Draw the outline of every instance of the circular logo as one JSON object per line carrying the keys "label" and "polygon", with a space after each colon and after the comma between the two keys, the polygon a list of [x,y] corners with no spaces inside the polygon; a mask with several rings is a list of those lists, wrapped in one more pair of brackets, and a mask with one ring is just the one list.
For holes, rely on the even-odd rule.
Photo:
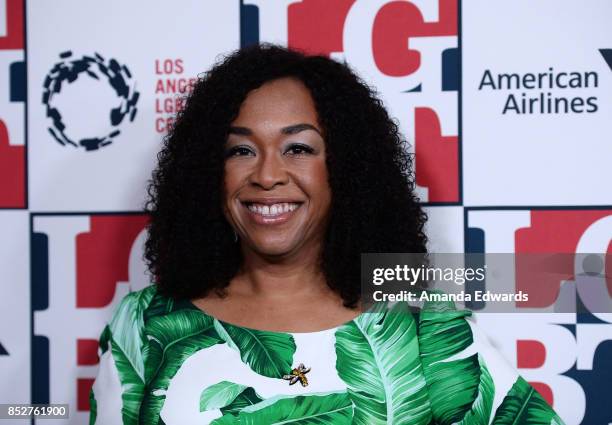
{"label": "circular logo", "polygon": [[85,55],[80,58],[73,58],[71,50],[59,54],[61,61],[55,64],[44,80],[42,101],[46,108],[46,115],[50,120],[49,131],[55,140],[64,146],[82,147],[89,151],[99,149],[110,144],[121,133],[120,126],[128,120],[132,122],[136,116],[139,93],[135,88],[135,83],[128,68],[112,58],[108,60],[97,53],[91,56]]}

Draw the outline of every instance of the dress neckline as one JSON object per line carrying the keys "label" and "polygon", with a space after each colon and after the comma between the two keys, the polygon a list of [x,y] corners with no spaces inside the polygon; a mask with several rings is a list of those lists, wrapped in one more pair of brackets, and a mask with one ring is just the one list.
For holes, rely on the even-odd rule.
{"label": "dress neckline", "polygon": [[188,298],[186,301],[189,307],[198,311],[204,315],[209,317],[217,321],[222,324],[226,324],[238,328],[253,332],[261,332],[273,334],[307,335],[311,335],[328,333],[336,331],[342,327],[348,325],[362,317],[364,314],[368,313],[371,307],[350,320],[330,328],[314,331],[295,332],[289,331],[279,331],[260,329],[239,325],[219,319],[213,315],[207,312],[200,307],[196,305]]}

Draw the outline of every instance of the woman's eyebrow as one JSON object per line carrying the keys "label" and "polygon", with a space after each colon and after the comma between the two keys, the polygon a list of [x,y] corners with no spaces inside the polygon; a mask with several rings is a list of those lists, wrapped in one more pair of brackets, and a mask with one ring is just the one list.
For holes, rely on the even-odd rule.
{"label": "woman's eyebrow", "polygon": [[321,135],[320,131],[317,128],[310,124],[305,123],[301,123],[282,128],[281,131],[282,134],[294,134],[307,130],[312,130],[316,131],[319,135]]}
{"label": "woman's eyebrow", "polygon": [[[290,134],[288,135],[296,134],[302,131],[309,130],[315,130],[320,136],[321,133],[316,127],[310,124],[306,123],[301,123],[288,126],[281,129],[281,134]],[[235,126],[230,126],[228,133],[230,134],[247,135],[252,135],[253,133],[251,129],[247,127]]]}

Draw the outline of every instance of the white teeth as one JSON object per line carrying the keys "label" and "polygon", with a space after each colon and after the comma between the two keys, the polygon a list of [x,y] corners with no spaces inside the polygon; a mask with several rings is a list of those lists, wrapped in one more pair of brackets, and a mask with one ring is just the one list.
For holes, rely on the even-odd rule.
{"label": "white teeth", "polygon": [[279,203],[271,205],[253,204],[249,204],[248,209],[253,212],[261,215],[272,216],[279,215],[290,211],[294,211],[299,205],[295,203]]}

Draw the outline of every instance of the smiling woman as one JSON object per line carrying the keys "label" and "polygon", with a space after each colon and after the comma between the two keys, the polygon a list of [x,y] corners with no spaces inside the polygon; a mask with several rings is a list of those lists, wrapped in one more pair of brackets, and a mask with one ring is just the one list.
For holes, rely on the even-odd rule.
{"label": "smiling woman", "polygon": [[100,369],[90,395],[92,424],[382,424],[559,424],[563,423],[541,396],[489,345],[468,311],[456,310],[452,302],[430,301],[420,310],[410,309],[406,303],[378,303],[365,310],[360,295],[360,253],[365,252],[426,253],[425,216],[414,194],[412,163],[404,140],[372,88],[357,77],[347,64],[267,44],[238,50],[213,67],[194,87],[165,142],[148,191],[150,197],[145,209],[151,216],[144,253],[154,284],[123,298],[101,336]]}
{"label": "smiling woman", "polygon": [[226,145],[225,180],[225,217],[245,243],[245,249],[253,250],[260,256],[282,255],[288,260],[306,250],[317,252],[322,247],[331,201],[331,190],[328,183],[325,145],[314,102],[308,90],[300,80],[295,78],[280,78],[266,83],[249,93],[241,107],[238,115],[231,125]]}

